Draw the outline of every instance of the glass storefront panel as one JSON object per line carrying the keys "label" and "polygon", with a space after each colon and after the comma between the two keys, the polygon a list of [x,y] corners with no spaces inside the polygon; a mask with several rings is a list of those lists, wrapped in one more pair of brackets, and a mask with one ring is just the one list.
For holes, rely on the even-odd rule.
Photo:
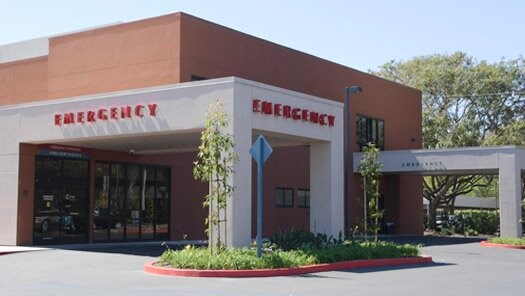
{"label": "glass storefront panel", "polygon": [[103,241],[108,240],[109,230],[109,218],[105,217],[103,218],[94,218],[93,237],[94,241]]}
{"label": "glass storefront panel", "polygon": [[150,239],[154,237],[155,206],[155,168],[147,167],[143,169],[143,174],[144,184],[142,200],[142,218],[141,229],[142,239]]}
{"label": "glass storefront panel", "polygon": [[156,195],[156,205],[157,213],[156,215],[157,219],[166,220],[168,219],[169,207],[169,198],[170,190],[169,183],[170,185],[169,174],[169,170],[165,168],[157,168],[156,173],[157,178]]}
{"label": "glass storefront panel", "polygon": [[95,203],[93,236],[95,241],[114,240],[132,240],[169,239],[169,201],[170,179],[169,169],[154,166],[110,163],[95,163]]}
{"label": "glass storefront panel", "polygon": [[94,240],[107,240],[109,237],[109,180],[110,176],[109,169],[109,164],[97,163],[95,166],[94,203],[93,218],[94,216],[94,224],[93,228]]}
{"label": "glass storefront panel", "polygon": [[109,211],[110,215],[110,240],[122,240],[124,237],[124,225],[125,210],[124,206],[125,196],[125,169],[123,165],[117,164],[111,164],[110,187],[110,199],[109,197],[110,207]]}
{"label": "glass storefront panel", "polygon": [[127,207],[126,230],[126,239],[140,239],[140,221],[141,183],[141,172],[139,166],[127,166]]}
{"label": "glass storefront panel", "polygon": [[89,171],[87,162],[83,160],[68,160],[63,162],[63,170],[64,176],[66,176],[69,178],[79,178],[84,179],[88,178]]}
{"label": "glass storefront panel", "polygon": [[61,229],[61,234],[62,238],[68,241],[72,241],[81,240],[85,237],[87,220],[86,215],[87,210],[86,206],[87,194],[86,186],[66,186],[62,188],[61,203],[62,220]]}
{"label": "glass storefront panel", "polygon": [[169,234],[168,229],[169,231],[168,223],[170,223],[166,220],[158,220],[156,221],[155,230],[156,231],[155,234],[157,239],[167,239],[169,238]]}
{"label": "glass storefront panel", "polygon": [[59,200],[60,189],[54,187],[46,186],[44,187],[37,187],[35,193],[35,208],[34,231],[34,238],[36,242],[49,242],[58,240],[60,237],[60,218],[61,220]]}
{"label": "glass storefront panel", "polygon": [[87,242],[87,215],[88,185],[89,181],[88,177],[89,165],[88,161],[41,156],[37,156],[35,163],[35,190],[34,213],[34,226],[33,235],[35,244],[45,244],[78,243]]}

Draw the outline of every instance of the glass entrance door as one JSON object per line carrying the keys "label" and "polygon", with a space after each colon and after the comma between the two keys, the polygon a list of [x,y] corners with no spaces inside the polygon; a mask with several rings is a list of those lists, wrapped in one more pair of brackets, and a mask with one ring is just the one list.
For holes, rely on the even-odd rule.
{"label": "glass entrance door", "polygon": [[87,207],[88,185],[88,161],[64,159],[49,157],[37,157],[36,162],[35,191],[34,214],[34,225],[33,229],[34,237],[34,244],[46,244],[79,243],[87,242]]}
{"label": "glass entrance door", "polygon": [[169,206],[170,178],[169,168],[157,166],[96,162],[95,167],[95,204],[93,216],[94,220],[93,236],[95,241],[106,241],[168,239]]}

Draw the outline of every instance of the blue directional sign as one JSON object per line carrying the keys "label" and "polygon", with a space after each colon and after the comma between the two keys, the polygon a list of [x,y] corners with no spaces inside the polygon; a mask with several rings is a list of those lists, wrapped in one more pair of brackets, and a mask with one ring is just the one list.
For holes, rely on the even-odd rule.
{"label": "blue directional sign", "polygon": [[264,137],[263,135],[259,135],[259,136],[253,145],[250,150],[250,153],[258,165],[263,165],[269,157],[273,151],[273,150],[268,142]]}
{"label": "blue directional sign", "polygon": [[273,151],[273,150],[267,140],[260,134],[250,150],[250,153],[254,159],[257,163],[258,167],[257,174],[257,256],[261,258],[262,252],[262,192],[263,166],[266,161],[269,157]]}

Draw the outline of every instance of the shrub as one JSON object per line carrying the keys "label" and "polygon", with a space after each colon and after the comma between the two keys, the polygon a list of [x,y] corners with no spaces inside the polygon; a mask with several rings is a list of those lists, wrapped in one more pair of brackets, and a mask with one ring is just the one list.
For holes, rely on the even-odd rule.
{"label": "shrub", "polygon": [[494,238],[490,238],[488,241],[491,243],[499,244],[518,245],[524,245],[525,247],[525,238],[520,238],[500,237],[496,237]]}
{"label": "shrub", "polygon": [[187,246],[182,250],[177,251],[168,249],[160,256],[159,263],[164,266],[187,269],[230,270],[242,270],[295,267],[323,263],[330,263],[349,260],[387,258],[413,257],[419,255],[419,247],[412,245],[397,245],[393,243],[380,241],[378,242],[343,242],[337,245],[320,249],[301,249],[284,251],[280,250],[274,250],[266,251],[261,258],[257,258],[255,250],[245,248],[241,249],[229,248],[223,249],[223,252],[212,254],[207,248],[200,248],[191,246]]}
{"label": "shrub", "polygon": [[452,235],[454,232],[454,228],[442,227],[440,231],[441,234],[447,236]]}
{"label": "shrub", "polygon": [[466,228],[464,231],[464,234],[467,236],[477,236],[478,234],[478,232],[470,228]]}
{"label": "shrub", "polygon": [[304,249],[322,249],[338,245],[343,243],[342,234],[340,232],[337,240],[332,236],[328,236],[325,234],[315,234],[311,232],[301,229],[292,229],[288,232],[279,232],[269,238],[270,245],[271,247],[283,250]]}
{"label": "shrub", "polygon": [[459,210],[454,212],[458,219],[457,227],[460,232],[464,232],[466,230],[483,234],[493,234],[499,231],[499,211],[477,210]]}

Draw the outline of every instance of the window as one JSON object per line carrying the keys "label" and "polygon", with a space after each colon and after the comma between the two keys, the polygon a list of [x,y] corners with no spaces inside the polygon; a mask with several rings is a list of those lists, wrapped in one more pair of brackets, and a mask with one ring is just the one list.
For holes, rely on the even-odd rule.
{"label": "window", "polygon": [[293,189],[289,188],[276,188],[275,191],[275,196],[276,200],[275,201],[276,207],[293,207]]}
{"label": "window", "polygon": [[203,77],[195,75],[191,75],[191,81],[198,81],[207,80],[208,78]]}
{"label": "window", "polygon": [[298,206],[300,208],[309,208],[310,206],[310,190],[308,189],[299,189],[297,190]]}
{"label": "window", "polygon": [[170,183],[170,168],[151,165],[143,165],[97,162],[95,166],[95,204],[93,216],[94,220],[93,237],[95,241],[165,239],[169,239],[169,205]]}
{"label": "window", "polygon": [[359,115],[357,115],[355,121],[356,119],[356,143],[358,146],[360,151],[362,150],[363,146],[366,146],[369,142],[375,144],[380,150],[384,150],[384,121],[380,119],[376,119]]}

